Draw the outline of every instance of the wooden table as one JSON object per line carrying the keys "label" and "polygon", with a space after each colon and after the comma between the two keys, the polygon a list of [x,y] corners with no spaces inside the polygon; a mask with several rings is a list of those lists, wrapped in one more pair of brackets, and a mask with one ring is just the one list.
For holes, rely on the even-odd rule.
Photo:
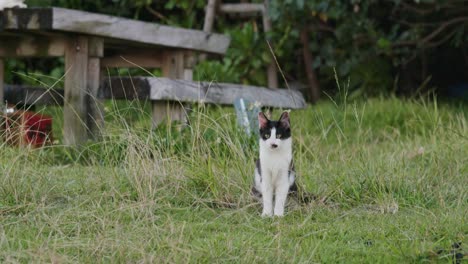
{"label": "wooden table", "polygon": [[[96,137],[103,125],[103,114],[97,94],[103,74],[102,69],[117,67],[128,67],[161,68],[164,76],[169,78],[191,80],[196,52],[208,53],[221,55],[225,53],[230,43],[229,37],[218,34],[209,34],[201,31],[185,29],[99,14],[60,8],[32,8],[14,9],[0,11],[0,101],[3,102],[4,66],[4,58],[65,57],[64,118],[64,143],[68,145],[76,145],[87,141],[89,137]],[[153,123],[158,124],[167,115],[175,119],[183,119],[184,114],[182,105],[161,101],[152,101]]]}

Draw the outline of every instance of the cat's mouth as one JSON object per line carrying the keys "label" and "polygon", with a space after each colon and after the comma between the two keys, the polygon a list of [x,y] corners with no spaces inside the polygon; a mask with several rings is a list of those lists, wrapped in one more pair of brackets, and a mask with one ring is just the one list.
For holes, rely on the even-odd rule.
{"label": "cat's mouth", "polygon": [[272,144],[269,146],[273,149],[279,148],[278,147],[278,145],[276,144]]}

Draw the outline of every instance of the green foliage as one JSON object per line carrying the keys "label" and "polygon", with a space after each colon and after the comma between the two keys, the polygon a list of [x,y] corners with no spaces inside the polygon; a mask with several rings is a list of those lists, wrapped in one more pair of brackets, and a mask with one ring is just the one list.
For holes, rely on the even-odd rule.
{"label": "green foliage", "polygon": [[[391,91],[396,72],[402,67],[406,67],[423,56],[436,57],[442,45],[447,49],[467,48],[468,35],[465,30],[468,19],[463,15],[464,9],[462,2],[444,1],[372,1],[323,1],[319,0],[303,1],[284,1],[272,0],[269,12],[276,26],[275,30],[276,40],[284,38],[284,34],[288,35],[287,40],[298,43],[298,34],[289,28],[308,30],[312,39],[310,49],[315,58],[313,65],[319,72],[322,82],[331,84],[334,80],[334,74],[330,67],[336,67],[340,76],[345,78],[351,77],[351,90],[359,89],[368,94],[375,95],[385,91]],[[286,61],[294,55],[290,47],[285,55],[277,51],[281,61]],[[419,83],[409,85],[420,85],[429,74],[435,74],[435,72],[422,72],[418,69],[412,69],[420,75],[427,75],[422,79],[418,79]],[[295,68],[295,72],[301,72],[300,66]],[[424,67],[428,68],[429,62],[426,61]],[[463,75],[457,77],[463,80]],[[302,79],[303,75],[296,78]],[[428,69],[433,71],[438,69]]]}
{"label": "green foliage", "polygon": [[246,23],[240,28],[236,27],[227,31],[232,40],[231,45],[222,61],[205,61],[196,67],[195,76],[201,80],[213,80],[225,82],[238,83],[265,86],[266,84],[265,66],[269,61],[268,51],[265,46],[264,36],[258,32],[254,23]]}
{"label": "green foliage", "polygon": [[50,88],[59,87],[63,86],[64,67],[63,69],[64,58],[58,59],[30,60],[10,59],[6,60],[5,70],[6,68],[5,83],[12,84],[18,84],[18,83],[38,86]]}
{"label": "green foliage", "polygon": [[[231,47],[221,61],[206,61],[197,66],[195,74],[196,79],[259,85],[266,86],[266,68],[270,61],[270,51],[264,37],[269,39],[279,63],[288,81],[306,82],[300,37],[301,31],[308,30],[310,39],[308,48],[314,56],[313,65],[325,92],[332,95],[336,92],[333,67],[341,79],[350,79],[350,90],[355,94],[375,96],[383,93],[387,94],[407,86],[413,92],[431,76],[428,89],[435,85],[444,86],[468,82],[461,68],[466,67],[463,51],[467,50],[468,36],[466,29],[467,21],[463,1],[435,0],[422,1],[404,0],[381,1],[371,0],[334,1],[312,0],[271,0],[268,12],[273,22],[273,32],[264,36],[260,18],[244,20],[234,19],[227,16],[217,16],[214,31],[229,34],[232,38]],[[166,1],[142,0],[99,1],[27,0],[29,6],[59,6],[126,17],[201,30],[203,23],[205,0],[172,0]],[[30,66],[19,62],[7,65],[7,81],[25,81],[24,77],[19,76]],[[55,70],[61,65],[48,65],[38,71],[32,70],[34,77],[27,77],[45,82],[38,74],[42,74],[56,78],[60,77],[64,70]],[[443,71],[441,59],[454,56],[457,60],[452,67],[459,69],[450,75]],[[44,69],[54,69],[48,72]],[[405,74],[411,77],[403,78]]]}
{"label": "green foliage", "polygon": [[[374,45],[372,38],[376,38],[380,34],[376,25],[369,16],[369,9],[376,1],[349,2],[335,1],[331,2],[323,1],[287,1],[285,5],[280,1],[272,1],[270,11],[273,20],[280,25],[278,31],[282,28],[294,28],[311,32],[310,36],[312,40],[309,48],[314,56],[313,67],[319,71],[322,83],[334,83],[334,73],[333,68],[337,69],[339,76],[343,78],[350,78],[351,82],[350,90],[360,89],[369,94],[376,95],[391,88],[392,81],[390,67],[382,66],[390,64],[388,59],[378,56],[380,47],[385,45],[385,41],[380,41],[382,45]],[[298,42],[298,33],[289,30],[289,41]],[[302,79],[302,74],[296,77]],[[377,63],[378,69],[373,68]],[[284,57],[291,57],[290,53]],[[304,72],[298,69],[298,73]]]}

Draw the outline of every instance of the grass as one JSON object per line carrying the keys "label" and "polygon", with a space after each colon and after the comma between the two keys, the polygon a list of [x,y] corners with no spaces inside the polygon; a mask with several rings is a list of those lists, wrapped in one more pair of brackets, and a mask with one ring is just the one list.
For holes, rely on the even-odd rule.
{"label": "grass", "polygon": [[[0,161],[0,263],[50,262],[59,263],[131,262],[152,263],[218,262],[261,263],[390,263],[433,262],[452,263],[457,253],[468,254],[468,192],[468,130],[466,105],[457,106],[425,100],[401,100],[394,98],[377,98],[366,101],[333,103],[327,102],[291,113],[294,144],[294,155],[300,186],[320,198],[309,204],[301,205],[290,203],[284,218],[260,218],[261,206],[253,201],[249,194],[258,147],[256,139],[247,137],[236,128],[234,109],[200,105],[190,115],[191,125],[181,131],[165,126],[151,132],[148,106],[135,102],[127,104],[115,103],[107,105],[107,127],[102,140],[75,149],[59,145],[35,150],[12,148],[2,143]],[[44,110],[56,116],[54,132],[58,135],[61,122],[60,109],[51,108]],[[461,250],[453,247],[461,242]]]}

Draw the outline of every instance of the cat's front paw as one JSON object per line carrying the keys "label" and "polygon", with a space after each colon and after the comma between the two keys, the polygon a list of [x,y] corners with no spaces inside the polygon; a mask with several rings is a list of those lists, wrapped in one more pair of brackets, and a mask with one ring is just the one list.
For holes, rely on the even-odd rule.
{"label": "cat's front paw", "polygon": [[276,206],[274,210],[274,216],[281,217],[285,216],[284,215],[284,206]]}
{"label": "cat's front paw", "polygon": [[261,215],[263,218],[270,217],[274,216],[273,215],[273,213],[272,212],[264,211],[263,211]]}
{"label": "cat's front paw", "polygon": [[274,216],[279,217],[283,217],[284,216],[284,212],[276,212],[275,211]]}

